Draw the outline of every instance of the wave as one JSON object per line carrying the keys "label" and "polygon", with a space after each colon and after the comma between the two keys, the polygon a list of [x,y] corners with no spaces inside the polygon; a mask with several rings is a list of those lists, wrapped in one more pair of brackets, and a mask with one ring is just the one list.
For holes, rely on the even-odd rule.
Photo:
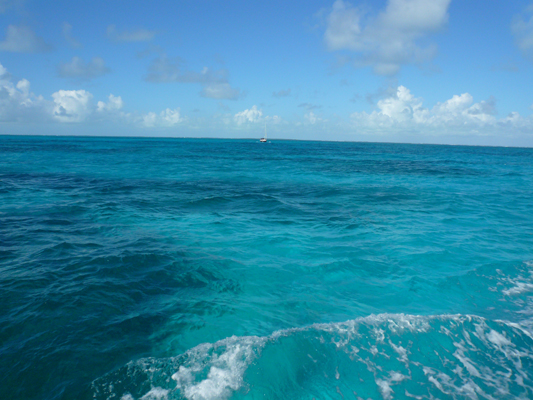
{"label": "wave", "polygon": [[176,357],[166,358],[147,358],[130,362],[125,366],[94,381],[92,385],[95,399],[119,398],[123,400],[178,399],[202,400],[219,399],[252,399],[256,398],[281,399],[336,398],[341,397],[383,399],[413,398],[420,399],[445,398],[491,399],[528,398],[533,397],[533,336],[519,324],[502,321],[494,321],[471,315],[422,316],[399,314],[378,314],[340,323],[320,324],[278,331],[269,336],[232,337],[213,343],[201,344]]}

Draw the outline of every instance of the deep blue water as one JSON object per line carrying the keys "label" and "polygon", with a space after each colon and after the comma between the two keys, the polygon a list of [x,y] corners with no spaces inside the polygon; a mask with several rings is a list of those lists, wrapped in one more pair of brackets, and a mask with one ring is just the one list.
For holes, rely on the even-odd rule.
{"label": "deep blue water", "polygon": [[232,140],[209,140],[0,136],[0,399],[368,399],[533,399],[533,149],[358,143]]}

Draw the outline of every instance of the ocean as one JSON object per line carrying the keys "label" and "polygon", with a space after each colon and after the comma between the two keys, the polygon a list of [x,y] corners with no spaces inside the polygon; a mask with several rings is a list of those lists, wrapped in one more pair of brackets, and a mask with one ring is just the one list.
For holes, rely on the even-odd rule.
{"label": "ocean", "polygon": [[186,139],[0,136],[0,399],[114,399],[119,400],[218,399],[533,399],[533,149],[519,148],[330,142]]}

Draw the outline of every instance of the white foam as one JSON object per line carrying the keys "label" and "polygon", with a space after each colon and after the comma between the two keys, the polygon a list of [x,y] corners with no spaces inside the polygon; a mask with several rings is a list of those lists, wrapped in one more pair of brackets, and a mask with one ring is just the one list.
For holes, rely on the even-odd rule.
{"label": "white foam", "polygon": [[[429,381],[434,384],[437,388],[439,390],[442,392],[447,394],[442,385],[433,375],[434,375],[434,371],[430,368],[426,367],[423,367],[423,371],[426,376],[428,376],[428,381]],[[441,374],[443,375],[449,379],[445,374]]]}
{"label": "white foam", "polygon": [[408,354],[407,350],[400,345],[397,346],[389,340],[389,343],[396,353],[400,356],[398,359],[399,361],[404,363],[406,364],[408,363],[408,359],[407,354]]}
{"label": "white foam", "polygon": [[140,400],[164,400],[168,399],[168,396],[169,390],[158,387],[153,387],[150,391],[140,398]]}
{"label": "white foam", "polygon": [[[243,386],[243,377],[248,367],[264,346],[266,342],[276,341],[281,337],[304,331],[314,330],[335,334],[337,338],[332,337],[331,342],[335,347],[345,349],[350,355],[356,355],[360,350],[350,345],[354,339],[361,336],[358,331],[360,325],[370,326],[376,342],[384,343],[386,335],[383,325],[391,331],[386,334],[400,334],[405,330],[413,332],[423,332],[429,329],[428,317],[399,314],[379,314],[339,323],[321,324],[315,324],[308,327],[288,329],[274,332],[270,337],[234,337],[222,340],[213,344],[202,344],[190,350],[186,354],[189,361],[179,367],[172,377],[183,396],[190,400],[226,399]],[[145,400],[163,400],[168,394],[168,389],[154,388],[140,399]],[[383,393],[389,393],[390,385],[404,375],[398,374],[380,380]],[[406,350],[400,346],[394,346],[395,351],[399,354],[401,360],[406,362],[407,356]],[[374,345],[367,350],[373,354],[391,358],[384,352],[380,353],[378,348]],[[369,370],[380,370],[379,365],[373,365],[367,360]],[[340,377],[337,370],[336,379]],[[321,336],[320,342],[325,343]]]}
{"label": "white foam", "polygon": [[386,380],[377,379],[376,382],[379,388],[380,392],[382,396],[385,400],[391,399],[391,393],[393,392],[391,388],[390,387],[389,382],[385,381]]}
{"label": "white foam", "polygon": [[469,358],[464,354],[468,351],[463,340],[453,343],[457,349],[453,354],[455,358],[459,360],[467,370],[469,374],[478,378],[481,376],[479,372]]}
{"label": "white foam", "polygon": [[413,398],[418,400],[422,400],[423,398],[424,397],[420,396],[413,395],[406,390],[405,391],[405,396],[408,397]]}
{"label": "white foam", "polygon": [[488,340],[497,346],[501,349],[503,346],[507,346],[511,345],[511,342],[501,334],[491,329],[490,331],[486,336]]}
{"label": "white foam", "polygon": [[[242,386],[244,373],[256,355],[256,351],[263,346],[265,340],[257,337],[247,337],[241,338],[234,337],[218,342],[213,345],[202,345],[190,351],[191,361],[187,367],[182,365],[172,376],[181,392],[187,399],[195,400],[225,399]],[[206,361],[210,364],[209,371],[206,378],[197,382],[196,380],[205,369]],[[215,350],[223,346],[222,354],[218,354]]]}
{"label": "white foam", "polygon": [[[311,328],[328,332],[335,332],[343,334],[349,334],[353,336],[360,336],[357,332],[358,326],[362,324],[370,325],[374,327],[374,333],[379,341],[383,338],[382,334],[383,332],[382,327],[385,323],[389,331],[395,334],[400,334],[404,331],[417,332],[425,332],[430,329],[429,321],[432,317],[404,314],[391,314],[385,313],[383,314],[372,314],[368,316],[355,319],[344,322],[324,324],[314,324],[309,327],[303,328],[295,328],[285,331],[278,331],[278,334],[285,332],[290,332],[296,330],[306,330]],[[443,317],[454,317],[446,315]]]}
{"label": "white foam", "polygon": [[[380,314],[339,323],[321,324],[278,331],[267,337],[233,337],[211,344],[202,344],[175,358],[175,368],[172,377],[181,396],[191,400],[229,399],[235,391],[245,388],[244,376],[249,367],[260,355],[266,344],[279,345],[281,338],[303,334],[303,340],[313,340],[325,347],[323,351],[340,350],[355,363],[362,363],[373,376],[383,399],[391,399],[398,395],[394,391],[403,380],[410,379],[414,368],[423,369],[428,384],[445,396],[463,396],[467,398],[490,397],[478,384],[490,392],[502,396],[509,394],[509,382],[514,381],[528,391],[531,378],[522,363],[522,358],[532,358],[532,353],[521,347],[519,351],[505,330],[490,327],[486,320],[480,317],[465,315],[418,316],[400,314]],[[411,343],[404,343],[402,337],[405,330],[416,335],[431,331],[442,334],[450,339],[455,348],[450,352],[444,348],[435,353],[442,363],[425,367],[417,360],[409,360],[416,352]],[[139,400],[165,400],[170,390],[154,387]],[[478,359],[476,355],[485,353],[495,365],[491,368]],[[389,359],[396,363],[395,371],[385,369],[383,359]],[[327,375],[340,381],[341,374],[337,365],[335,371]],[[513,329],[520,328],[517,324],[497,321]],[[133,400],[132,396],[126,393],[121,400]],[[318,362],[308,353],[310,364]],[[146,363],[146,369],[154,367]]]}
{"label": "white foam", "polygon": [[524,263],[528,270],[529,276],[527,277],[520,275],[514,278],[509,277],[502,279],[505,282],[507,282],[514,286],[502,291],[502,293],[507,296],[516,296],[523,293],[528,293],[533,291],[533,263],[528,261]]}
{"label": "white foam", "polygon": [[509,296],[518,295],[524,293],[532,292],[533,290],[533,284],[529,283],[513,280],[511,281],[514,285],[514,286],[506,290],[501,291],[503,294]]}
{"label": "white foam", "polygon": [[400,382],[406,379],[410,379],[409,377],[398,372],[392,370],[387,378],[377,378],[376,383],[378,386],[380,392],[385,400],[393,398],[390,394],[394,392],[391,386]]}
{"label": "white foam", "polygon": [[500,275],[504,275],[498,278],[498,283],[497,285],[506,298],[501,301],[511,301],[519,309],[515,312],[523,316],[519,321],[522,330],[527,330],[531,336],[533,333],[533,296],[531,295],[533,292],[533,261],[527,261],[523,263],[525,267],[518,275],[505,276],[500,270]]}

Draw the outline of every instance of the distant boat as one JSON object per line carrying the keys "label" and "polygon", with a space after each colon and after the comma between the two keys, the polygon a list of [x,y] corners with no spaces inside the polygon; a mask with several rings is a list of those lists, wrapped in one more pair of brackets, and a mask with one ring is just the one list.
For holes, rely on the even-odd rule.
{"label": "distant boat", "polygon": [[260,142],[267,142],[267,136],[266,127],[266,123],[265,126],[265,133],[264,137],[260,139]]}

